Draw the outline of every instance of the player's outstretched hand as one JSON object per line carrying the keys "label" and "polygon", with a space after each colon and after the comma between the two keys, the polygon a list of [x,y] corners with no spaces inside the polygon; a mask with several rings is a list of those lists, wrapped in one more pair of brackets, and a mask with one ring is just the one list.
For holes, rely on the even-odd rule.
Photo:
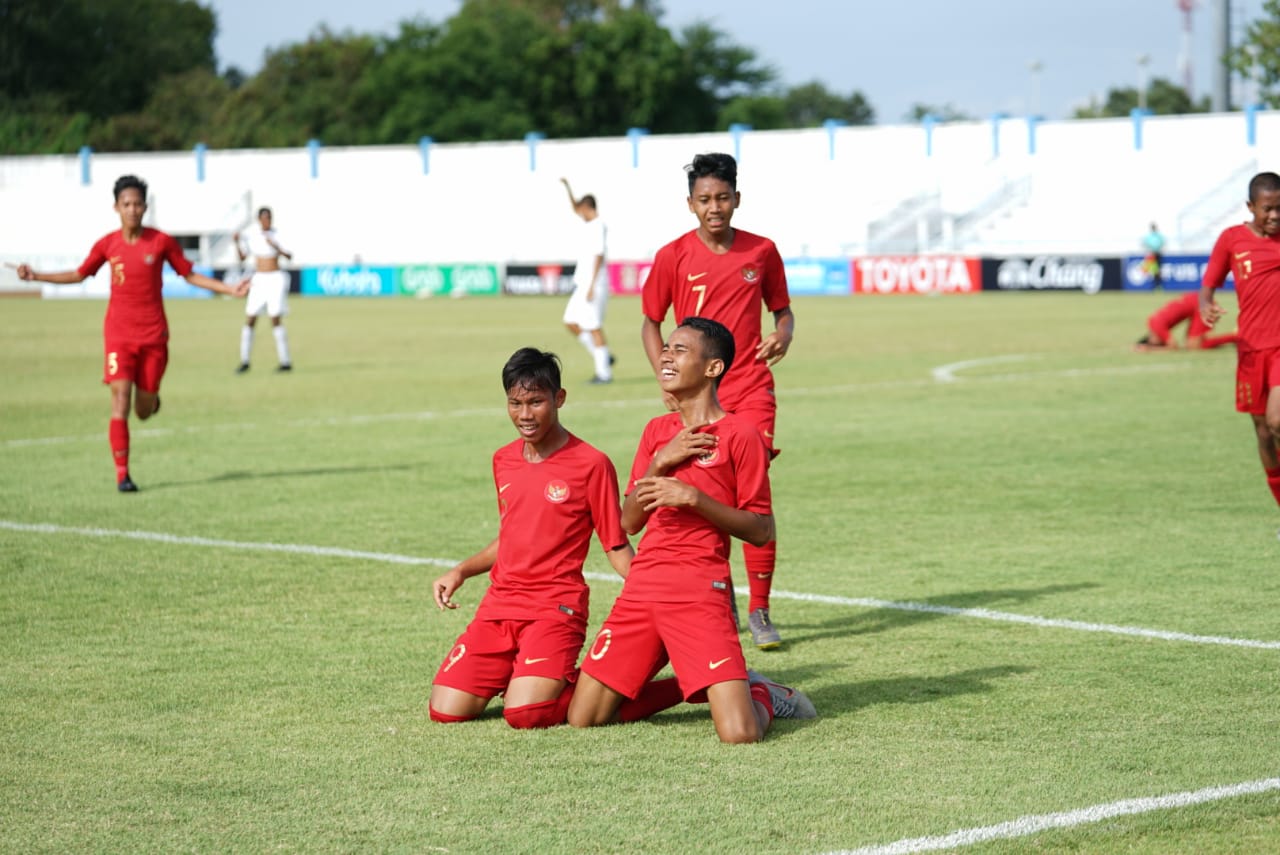
{"label": "player's outstretched hand", "polygon": [[645,513],[650,513],[660,507],[692,507],[697,504],[698,490],[692,486],[678,479],[669,477],[647,477],[636,480],[634,493],[636,500]]}
{"label": "player's outstretched hand", "polygon": [[247,295],[249,291],[251,282],[251,277],[246,277],[236,284],[231,292],[232,296],[239,297],[243,297]]}
{"label": "player's outstretched hand", "polygon": [[789,338],[785,338],[775,331],[763,339],[756,352],[756,359],[767,362],[768,366],[773,366],[783,358],[788,351],[791,342]]}
{"label": "player's outstretched hand", "polygon": [[432,585],[433,598],[439,609],[457,609],[457,604],[451,601],[451,596],[464,583],[464,578],[457,567],[456,567],[435,580]]}
{"label": "player's outstretched hand", "polygon": [[670,440],[655,456],[654,461],[659,471],[666,472],[691,457],[706,454],[718,445],[719,436],[702,431],[708,425],[702,424],[685,427]]}
{"label": "player's outstretched hand", "polygon": [[23,263],[16,266],[16,273],[19,279],[23,281],[30,281],[34,279],[34,270],[27,264]]}
{"label": "player's outstretched hand", "polygon": [[1225,315],[1225,311],[1221,306],[1216,303],[1209,303],[1207,307],[1201,303],[1201,315],[1202,319],[1207,326],[1212,327]]}

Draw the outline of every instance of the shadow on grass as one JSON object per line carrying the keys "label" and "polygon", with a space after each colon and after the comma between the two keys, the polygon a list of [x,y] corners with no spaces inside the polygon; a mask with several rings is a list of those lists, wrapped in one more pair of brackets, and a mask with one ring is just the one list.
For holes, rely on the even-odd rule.
{"label": "shadow on grass", "polygon": [[[915,625],[920,623],[955,616],[943,611],[928,611],[928,606],[949,609],[985,609],[1000,610],[1049,596],[1100,587],[1097,583],[1075,583],[1020,589],[1001,589],[967,592],[915,601],[901,601],[902,607],[855,607],[867,610],[837,615],[823,622],[794,623],[786,621],[786,608],[779,609],[776,601],[771,612],[784,638],[784,648],[823,639],[883,632]],[[926,607],[922,609],[911,608],[917,605]]]}
{"label": "shadow on grass", "polygon": [[362,474],[382,472],[406,471],[425,467],[425,463],[404,463],[391,465],[336,467],[316,467],[301,469],[266,471],[231,471],[201,479],[195,479],[184,481],[149,481],[144,485],[148,492],[152,490],[244,481],[283,478],[303,478],[320,476]]}

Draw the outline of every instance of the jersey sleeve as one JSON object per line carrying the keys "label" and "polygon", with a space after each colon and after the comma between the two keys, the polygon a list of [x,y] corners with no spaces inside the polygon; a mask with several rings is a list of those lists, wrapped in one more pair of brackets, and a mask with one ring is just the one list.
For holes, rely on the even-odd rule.
{"label": "jersey sleeve", "polygon": [[83,278],[95,275],[108,258],[104,238],[94,244],[84,262],[77,269],[77,273]]}
{"label": "jersey sleeve", "polygon": [[1202,283],[1204,287],[1216,289],[1221,287],[1231,271],[1230,260],[1231,262],[1229,229],[1220,234],[1211,252]]}
{"label": "jersey sleeve", "polygon": [[186,257],[176,239],[166,233],[162,236],[163,246],[163,254],[165,258],[177,274],[185,278],[193,272],[192,262]]}
{"label": "jersey sleeve", "polygon": [[672,303],[672,291],[676,270],[676,254],[669,244],[658,251],[645,282],[642,292],[642,309],[644,316],[655,323],[662,323]]}
{"label": "jersey sleeve", "polygon": [[736,504],[739,509],[765,514],[772,513],[771,487],[768,475],[769,452],[759,434],[752,430],[735,432],[734,443],[734,452],[736,483]]}
{"label": "jersey sleeve", "polygon": [[655,422],[651,420],[646,426],[642,434],[632,465],[625,493],[630,494],[634,488],[637,480],[644,477],[654,456],[653,431]]}
{"label": "jersey sleeve", "polygon": [[763,291],[762,296],[767,309],[771,312],[776,312],[789,307],[790,301],[784,264],[775,244],[770,243],[764,262]]}

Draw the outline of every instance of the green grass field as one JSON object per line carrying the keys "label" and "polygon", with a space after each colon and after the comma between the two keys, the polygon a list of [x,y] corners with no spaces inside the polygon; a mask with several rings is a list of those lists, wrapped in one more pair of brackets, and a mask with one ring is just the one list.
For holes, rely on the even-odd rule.
{"label": "green grass field", "polygon": [[[626,469],[643,425],[661,406],[639,346],[639,302],[615,300],[607,327],[618,356],[618,382],[593,388],[588,357],[559,324],[562,300],[294,300],[289,323],[296,371],[277,376],[270,336],[260,324],[253,371],[234,376],[241,306],[230,300],[169,303],[173,341],[161,415],[133,428],[134,497],[116,494],[106,435],[109,396],[98,382],[102,302],[0,301],[4,377],[0,441],[0,852],[815,853],[838,851],[911,852],[977,841],[964,852],[1247,853],[1280,851],[1280,552],[1278,512],[1261,475],[1249,421],[1232,410],[1234,352],[1137,354],[1129,350],[1160,295],[1026,295],[799,299],[797,342],[778,370],[780,456],[773,470],[781,556],[772,611],[787,643],[779,652],[746,651],[751,666],[807,690],[822,714],[816,722],[780,722],[758,746],[719,745],[705,707],[681,706],[644,723],[592,730],[511,731],[496,709],[476,724],[433,725],[424,711],[431,676],[483,592],[482,579],[464,586],[453,614],[430,606],[429,581],[496,533],[489,455],[513,436],[498,375],[508,354],[527,343],[561,353],[570,396],[562,420]],[[597,621],[619,589],[597,548],[588,563]]]}

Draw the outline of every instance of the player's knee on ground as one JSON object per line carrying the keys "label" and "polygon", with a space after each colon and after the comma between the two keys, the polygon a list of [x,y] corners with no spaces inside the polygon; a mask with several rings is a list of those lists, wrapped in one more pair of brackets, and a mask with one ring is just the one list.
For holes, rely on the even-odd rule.
{"label": "player's knee on ground", "polygon": [[477,716],[456,716],[440,712],[429,706],[429,715],[432,721],[440,723],[458,723],[473,720]]}
{"label": "player's knee on ground", "polygon": [[557,698],[546,702],[504,708],[503,714],[506,721],[513,729],[533,729],[553,727],[565,723],[565,715]]}

